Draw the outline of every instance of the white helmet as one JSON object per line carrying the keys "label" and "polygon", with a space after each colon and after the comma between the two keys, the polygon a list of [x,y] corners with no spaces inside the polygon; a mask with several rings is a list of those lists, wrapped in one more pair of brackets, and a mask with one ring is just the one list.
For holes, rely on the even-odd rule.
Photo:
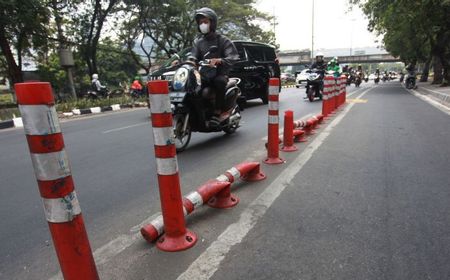
{"label": "white helmet", "polygon": [[324,57],[324,54],[322,52],[318,52],[315,56],[316,57],[320,57],[318,56]]}
{"label": "white helmet", "polygon": [[92,77],[92,79],[98,79],[98,74],[93,74]]}

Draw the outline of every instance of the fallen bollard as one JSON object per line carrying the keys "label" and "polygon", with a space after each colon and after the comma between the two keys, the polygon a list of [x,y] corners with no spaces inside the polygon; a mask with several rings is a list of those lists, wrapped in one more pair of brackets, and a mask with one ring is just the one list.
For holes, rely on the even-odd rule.
{"label": "fallen bollard", "polygon": [[[195,191],[190,193],[184,197],[183,202],[185,216],[189,215],[196,209],[208,202],[224,189],[229,188],[231,183],[235,182],[239,178],[245,181],[259,181],[266,178],[265,174],[260,171],[260,164],[257,162],[245,162],[235,166],[228,170],[223,174],[219,176],[214,180],[210,180],[200,187]],[[142,236],[150,243],[155,241],[164,231],[164,226],[163,217],[159,216],[141,229]]]}
{"label": "fallen bollard", "polygon": [[174,134],[172,124],[172,114],[171,105],[168,93],[168,81],[155,80],[148,83],[149,96],[151,107],[151,116],[154,140],[154,145],[157,168],[158,181],[165,234],[158,240],[157,247],[164,251],[179,251],[187,249],[195,245],[197,238],[194,233],[186,229],[180,185],[178,166],[174,141]]}
{"label": "fallen bollard", "polygon": [[89,242],[76,193],[68,159],[65,149],[63,136],[54,104],[54,100],[50,84],[41,82],[15,84],[17,100],[24,124],[24,128],[39,189],[44,205],[44,210],[64,279],[85,279],[90,280],[99,278]]}

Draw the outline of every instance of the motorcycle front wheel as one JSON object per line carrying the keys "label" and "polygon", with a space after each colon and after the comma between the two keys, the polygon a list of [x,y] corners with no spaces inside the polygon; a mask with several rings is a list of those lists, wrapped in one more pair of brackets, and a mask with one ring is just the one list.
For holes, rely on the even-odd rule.
{"label": "motorcycle front wheel", "polygon": [[184,122],[185,116],[181,114],[177,114],[173,116],[173,127],[175,138],[175,140],[174,138],[176,150],[177,152],[181,152],[185,150],[189,143],[191,138],[191,130],[189,122],[186,127],[186,130],[183,131]]}
{"label": "motorcycle front wheel", "polygon": [[315,92],[314,88],[310,87],[308,91],[308,95],[307,93],[309,101],[312,102],[314,101]]}
{"label": "motorcycle front wheel", "polygon": [[[227,134],[233,134],[239,127],[239,120],[236,122],[235,122],[229,126],[224,128],[223,131]],[[240,113],[239,107],[235,109],[231,117],[230,118]]]}

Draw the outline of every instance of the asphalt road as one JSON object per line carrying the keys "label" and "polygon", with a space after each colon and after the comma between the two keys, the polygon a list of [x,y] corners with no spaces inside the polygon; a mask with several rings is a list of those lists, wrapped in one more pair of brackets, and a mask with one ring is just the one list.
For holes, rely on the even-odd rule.
{"label": "asphalt road", "polygon": [[[368,103],[356,103],[304,166],[299,171],[241,242],[231,248],[213,274],[213,279],[274,279],[429,279],[444,279],[450,276],[448,265],[450,243],[449,236],[449,148],[450,130],[448,116],[406,92],[398,83],[390,83],[368,90],[373,84],[365,84],[360,90],[348,89],[353,97],[367,90],[363,97]],[[205,208],[189,219],[189,227],[199,235],[199,243],[189,251],[173,254],[163,253],[142,241],[136,232],[142,222],[160,211],[151,129],[146,108],[64,122],[62,127],[76,188],[92,247],[96,251],[97,263],[103,279],[175,279],[209,248],[229,224],[236,222],[254,200],[275,182],[282,172],[298,160],[295,154],[282,154],[287,160],[286,164],[265,169],[269,179],[253,184],[238,184],[234,192],[241,198],[240,206],[225,211]],[[13,129],[0,132],[1,176],[0,201],[0,237],[0,279],[48,279],[55,275],[59,269],[42,208],[23,130]],[[245,160],[260,160],[264,158],[264,138],[267,133],[267,106],[253,100],[244,112],[242,126],[236,134],[227,136],[221,133],[194,134],[187,151],[178,155],[183,193],[188,193],[207,180],[215,177],[234,165]],[[311,103],[302,98],[304,89],[283,89],[280,98],[280,110],[293,109],[296,119],[320,112],[321,102]]]}

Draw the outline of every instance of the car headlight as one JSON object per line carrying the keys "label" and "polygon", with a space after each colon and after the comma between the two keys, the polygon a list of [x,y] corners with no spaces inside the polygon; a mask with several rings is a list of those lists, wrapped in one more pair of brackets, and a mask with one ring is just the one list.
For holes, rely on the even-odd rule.
{"label": "car headlight", "polygon": [[186,82],[188,78],[189,71],[185,68],[181,67],[183,68],[180,68],[175,72],[173,80],[173,89],[176,90],[181,90],[185,88]]}

